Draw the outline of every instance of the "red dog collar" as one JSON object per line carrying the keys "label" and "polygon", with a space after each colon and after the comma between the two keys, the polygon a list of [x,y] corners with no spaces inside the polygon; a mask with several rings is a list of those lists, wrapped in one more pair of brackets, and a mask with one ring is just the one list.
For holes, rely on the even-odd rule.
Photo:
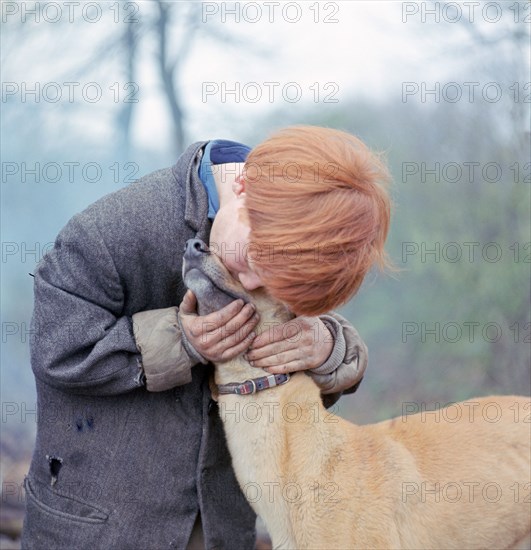
{"label": "red dog collar", "polygon": [[217,385],[219,394],[235,394],[242,395],[253,394],[260,391],[287,383],[290,379],[290,374],[272,374],[267,376],[247,380],[241,383],[232,383]]}

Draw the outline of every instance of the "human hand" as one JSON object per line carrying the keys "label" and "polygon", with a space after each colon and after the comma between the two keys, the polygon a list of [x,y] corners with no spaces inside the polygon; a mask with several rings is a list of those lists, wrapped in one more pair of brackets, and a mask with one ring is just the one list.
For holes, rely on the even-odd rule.
{"label": "human hand", "polygon": [[202,316],[197,315],[197,300],[192,291],[188,289],[179,308],[179,314],[182,328],[189,342],[204,358],[214,362],[231,359],[242,353],[248,348],[256,334],[252,332],[259,320],[259,316],[253,304],[246,304],[240,299],[234,301],[218,311]]}
{"label": "human hand", "polygon": [[310,369],[318,367],[324,363],[330,355],[334,346],[334,339],[327,327],[318,317],[299,316],[283,324],[273,326],[255,338],[249,350],[244,357],[255,367],[260,367],[272,374],[277,374]]}

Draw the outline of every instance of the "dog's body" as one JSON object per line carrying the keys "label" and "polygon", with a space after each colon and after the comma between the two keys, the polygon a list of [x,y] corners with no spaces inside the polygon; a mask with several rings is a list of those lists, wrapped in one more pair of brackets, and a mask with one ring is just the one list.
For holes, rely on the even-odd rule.
{"label": "dog's body", "polygon": [[[465,416],[457,423],[423,421],[420,414],[396,419],[369,426],[356,426],[328,413],[320,403],[319,391],[311,379],[303,374],[298,374],[285,386],[248,396],[219,395],[221,413],[236,474],[243,491],[268,528],[275,548],[394,548],[419,549],[512,548],[530,531],[529,432],[523,422],[514,423],[514,409],[528,405],[529,401],[521,398],[499,397],[474,400],[476,419],[471,423]],[[498,403],[502,411],[500,422],[491,424],[482,417],[486,404]]]}
{"label": "dog's body", "polygon": [[[529,548],[531,528],[531,446],[530,399],[525,397],[499,396],[477,399],[454,405],[444,414],[433,412],[402,417],[368,426],[357,426],[327,412],[321,402],[320,391],[311,378],[303,373],[295,373],[287,384],[249,395],[219,394],[219,406],[236,475],[242,489],[258,515],[263,519],[272,538],[274,548],[329,548],[478,549]],[[253,300],[261,316],[257,333],[274,323],[283,323],[291,318],[284,306],[271,300],[263,290],[247,294],[228,273],[216,257],[202,250],[203,257],[185,258],[185,282],[197,295],[201,314],[215,310],[236,297]],[[240,382],[263,375],[240,358],[216,364],[216,385]],[[191,265],[208,276],[196,284],[198,272],[191,274]]]}

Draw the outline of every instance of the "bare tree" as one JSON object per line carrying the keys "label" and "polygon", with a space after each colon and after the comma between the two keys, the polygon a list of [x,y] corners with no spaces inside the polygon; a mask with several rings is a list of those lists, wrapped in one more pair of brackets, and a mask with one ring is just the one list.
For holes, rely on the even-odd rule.
{"label": "bare tree", "polygon": [[[179,92],[178,78],[179,72],[191,49],[194,37],[200,21],[200,12],[197,5],[193,4],[187,6],[181,3],[169,3],[162,0],[156,0],[158,11],[158,16],[155,26],[158,43],[157,61],[165,95],[168,103],[173,124],[173,133],[174,149],[178,152],[183,152],[185,143],[184,116],[181,94]],[[184,30],[180,43],[177,47],[172,47],[173,56],[169,56],[169,33],[172,23],[172,17],[175,13],[182,18]]]}
{"label": "bare tree", "polygon": [[[117,117],[117,126],[120,134],[121,148],[126,159],[130,158],[131,148],[131,125],[136,98],[129,101],[124,101]],[[133,25],[127,24],[124,27],[124,32],[121,40],[124,47],[126,66],[126,79],[127,83],[134,83],[136,78],[136,62],[137,44],[138,38]]]}

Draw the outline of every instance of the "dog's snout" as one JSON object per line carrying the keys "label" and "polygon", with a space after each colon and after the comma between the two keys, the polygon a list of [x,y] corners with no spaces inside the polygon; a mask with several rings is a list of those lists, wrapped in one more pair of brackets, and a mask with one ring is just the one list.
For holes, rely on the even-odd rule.
{"label": "dog's snout", "polygon": [[198,258],[204,255],[209,253],[209,250],[207,246],[202,240],[196,238],[194,239],[189,239],[186,243],[184,251],[185,257],[192,259],[193,258]]}

